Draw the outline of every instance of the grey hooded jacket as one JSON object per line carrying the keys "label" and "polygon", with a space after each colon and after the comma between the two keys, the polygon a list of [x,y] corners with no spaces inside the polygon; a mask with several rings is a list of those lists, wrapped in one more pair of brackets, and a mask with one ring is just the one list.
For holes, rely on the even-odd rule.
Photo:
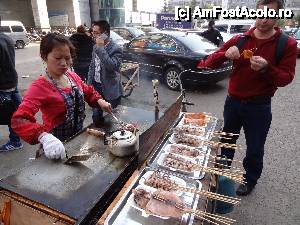
{"label": "grey hooded jacket", "polygon": [[109,100],[113,100],[118,98],[122,96],[123,90],[121,84],[121,80],[120,67],[122,59],[122,49],[116,44],[111,40],[105,47],[98,47],[95,45],[93,49],[91,64],[90,64],[88,76],[88,84],[94,84],[95,82],[94,75],[95,77],[95,58],[97,54],[101,61],[101,80],[102,92],[104,99]]}

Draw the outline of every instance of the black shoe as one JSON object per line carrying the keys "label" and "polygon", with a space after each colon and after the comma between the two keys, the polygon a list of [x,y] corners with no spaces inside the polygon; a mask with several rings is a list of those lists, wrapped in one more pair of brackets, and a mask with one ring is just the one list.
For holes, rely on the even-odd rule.
{"label": "black shoe", "polygon": [[251,193],[255,186],[255,185],[246,184],[243,184],[239,185],[239,186],[236,191],[236,194],[239,196],[245,196]]}

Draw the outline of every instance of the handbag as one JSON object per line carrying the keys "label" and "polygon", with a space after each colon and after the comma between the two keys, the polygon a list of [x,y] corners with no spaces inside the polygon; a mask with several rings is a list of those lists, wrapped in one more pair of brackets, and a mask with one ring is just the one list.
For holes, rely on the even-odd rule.
{"label": "handbag", "polygon": [[0,125],[10,125],[12,116],[13,114],[16,110],[18,106],[17,105],[13,100],[10,95],[3,94],[3,96],[0,92]]}

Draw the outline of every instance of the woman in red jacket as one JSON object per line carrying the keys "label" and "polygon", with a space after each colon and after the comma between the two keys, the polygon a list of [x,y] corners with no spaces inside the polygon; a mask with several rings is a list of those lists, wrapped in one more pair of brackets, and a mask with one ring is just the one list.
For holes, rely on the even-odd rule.
{"label": "woman in red jacket", "polygon": [[[68,70],[72,62],[72,57],[75,53],[75,49],[70,41],[62,35],[52,34],[48,34],[42,39],[40,47],[40,54],[47,67],[44,74],[32,83],[24,97],[22,102],[18,109],[14,114],[11,123],[13,130],[23,139],[31,144],[41,143],[43,147],[46,157],[53,159],[65,158],[65,149],[62,142],[75,134],[81,130],[83,126],[83,122],[85,118],[85,101],[92,107],[99,107],[103,110],[110,113],[112,110],[111,105],[107,102],[95,91],[93,87],[85,84],[76,73]],[[43,125],[37,122],[35,115],[40,110],[42,115]]]}

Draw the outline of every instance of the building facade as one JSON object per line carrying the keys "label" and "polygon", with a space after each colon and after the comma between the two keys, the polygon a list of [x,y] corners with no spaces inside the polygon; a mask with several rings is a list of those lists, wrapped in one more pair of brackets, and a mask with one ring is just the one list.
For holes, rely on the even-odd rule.
{"label": "building facade", "polygon": [[109,21],[112,26],[121,26],[125,24],[125,15],[124,0],[11,0],[7,1],[0,1],[0,13],[2,20],[19,20],[27,27],[35,27],[44,30],[48,30],[52,27],[76,27],[82,24],[91,25],[91,22],[100,19],[105,19]]}

